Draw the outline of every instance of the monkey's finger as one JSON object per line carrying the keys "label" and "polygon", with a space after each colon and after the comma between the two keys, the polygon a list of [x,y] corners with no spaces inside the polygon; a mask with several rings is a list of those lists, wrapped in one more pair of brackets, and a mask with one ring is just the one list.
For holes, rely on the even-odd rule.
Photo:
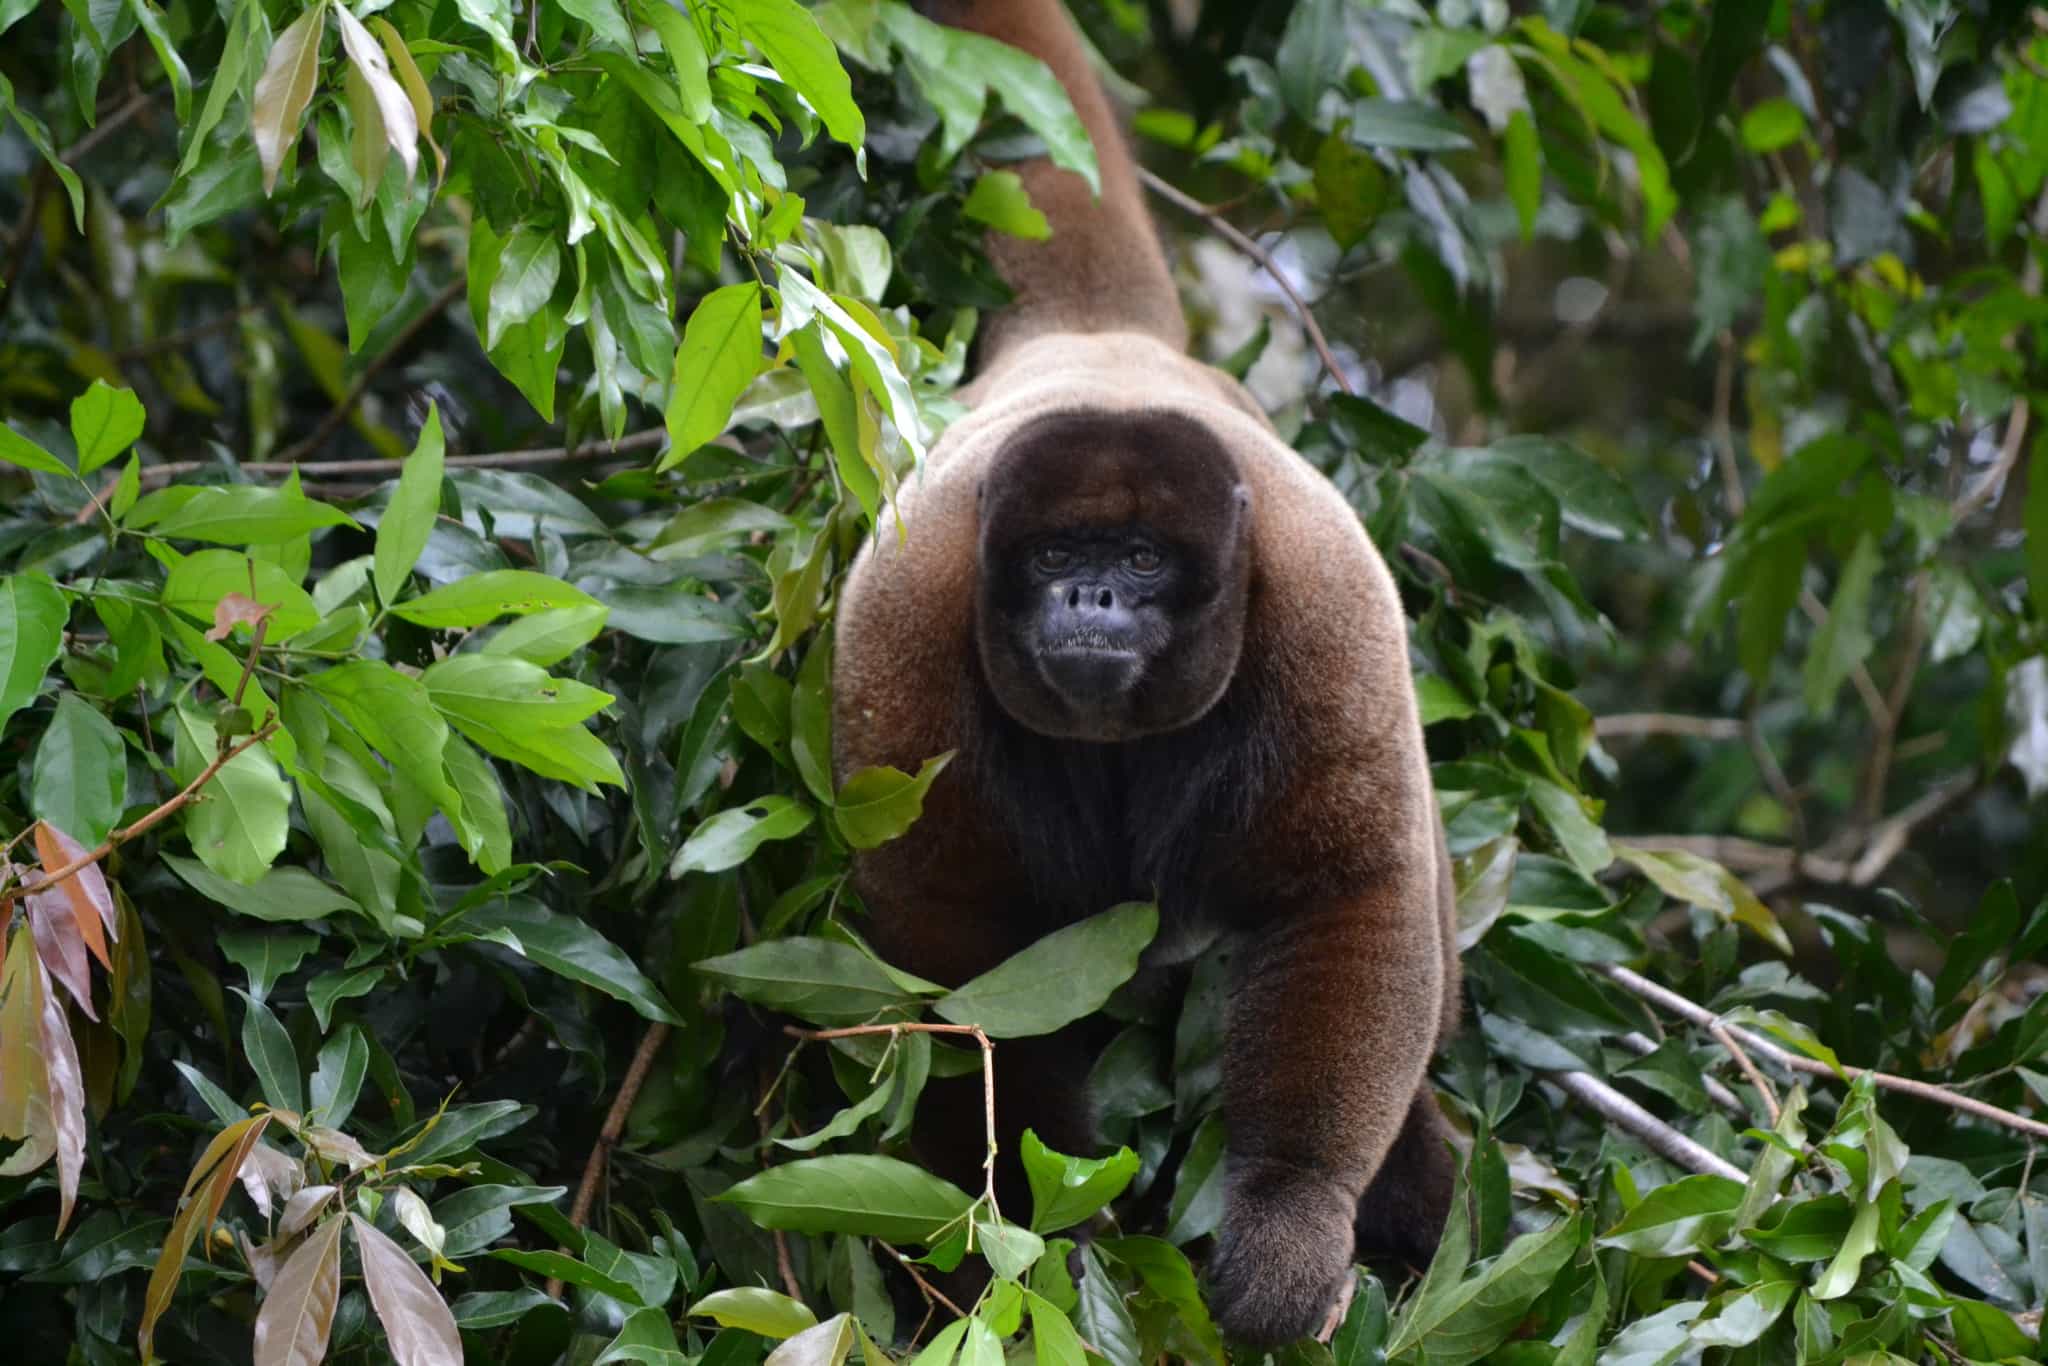
{"label": "monkey's finger", "polygon": [[1328,1344],[1345,1320],[1356,1290],[1357,1278],[1353,1275],[1347,1277],[1321,1328],[1315,1336],[1319,1343]]}

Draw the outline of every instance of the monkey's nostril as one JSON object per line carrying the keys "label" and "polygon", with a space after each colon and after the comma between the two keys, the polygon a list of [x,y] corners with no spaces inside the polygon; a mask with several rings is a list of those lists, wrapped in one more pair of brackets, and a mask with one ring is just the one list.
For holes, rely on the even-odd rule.
{"label": "monkey's nostril", "polygon": [[1071,609],[1077,607],[1079,602],[1079,588],[1073,588],[1069,590],[1066,601],[1067,607]]}
{"label": "monkey's nostril", "polygon": [[1111,608],[1114,604],[1114,599],[1111,590],[1104,588],[1099,591],[1096,604],[1099,608],[1106,609]]}

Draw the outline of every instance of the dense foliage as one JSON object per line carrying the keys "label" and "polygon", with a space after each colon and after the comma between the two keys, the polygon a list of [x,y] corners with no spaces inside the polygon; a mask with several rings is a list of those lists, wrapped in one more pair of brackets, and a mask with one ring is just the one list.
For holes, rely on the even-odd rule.
{"label": "dense foliage", "polygon": [[[905,829],[943,765],[830,776],[829,633],[838,576],[953,413],[978,314],[1005,302],[979,236],[1047,230],[1005,164],[1041,152],[1093,175],[1087,138],[1041,66],[886,0],[169,0],[0,0],[0,808],[0,1348],[19,1361],[710,1362],[1225,1362],[1196,1274],[1218,1211],[1220,956],[1164,1002],[1120,991],[1157,922],[1153,907],[1111,907],[950,993],[867,953],[847,859]],[[2036,1359],[2048,1274],[2048,902],[2039,792],[2048,779],[2048,449],[2034,440],[2048,222],[2048,40],[2039,11],[1985,0],[1669,3],[1078,2],[1156,166],[1204,348],[1251,382],[1294,443],[1351,497],[1403,583],[1438,790],[1458,862],[1470,1005],[1435,1078],[1469,1149],[1459,1213],[1432,1267],[1372,1267],[1335,1339],[1279,1354],[1296,1362],[1986,1362]],[[1026,1141],[1029,1210],[924,1174],[903,1141],[930,1079],[1002,1071],[1003,1045],[1101,1007],[1125,1026],[1094,1070],[1106,1149],[1067,1156]]]}

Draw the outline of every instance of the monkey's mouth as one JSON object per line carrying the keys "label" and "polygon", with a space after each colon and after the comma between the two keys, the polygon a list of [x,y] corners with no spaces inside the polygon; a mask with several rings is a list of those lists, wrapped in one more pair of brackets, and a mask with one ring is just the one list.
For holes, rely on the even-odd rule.
{"label": "monkey's mouth", "polygon": [[1143,659],[1138,651],[1105,632],[1081,632],[1044,645],[1039,652],[1038,664],[1048,684],[1071,706],[1086,707],[1119,700],[1127,696],[1143,671]]}

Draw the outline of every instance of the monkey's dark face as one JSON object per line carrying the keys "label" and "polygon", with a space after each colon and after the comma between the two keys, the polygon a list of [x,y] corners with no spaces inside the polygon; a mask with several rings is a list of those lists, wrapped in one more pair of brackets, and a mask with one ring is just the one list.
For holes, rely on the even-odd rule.
{"label": "monkey's dark face", "polygon": [[1224,693],[1237,666],[1242,643],[1248,572],[1247,494],[1209,441],[1175,429],[1161,433],[1154,418],[1147,428],[1127,432],[1096,425],[1072,442],[1048,441],[1042,429],[994,467],[983,489],[976,620],[980,659],[994,699],[1015,721],[1041,734],[1068,739],[1120,741],[1179,728],[1199,719]]}

